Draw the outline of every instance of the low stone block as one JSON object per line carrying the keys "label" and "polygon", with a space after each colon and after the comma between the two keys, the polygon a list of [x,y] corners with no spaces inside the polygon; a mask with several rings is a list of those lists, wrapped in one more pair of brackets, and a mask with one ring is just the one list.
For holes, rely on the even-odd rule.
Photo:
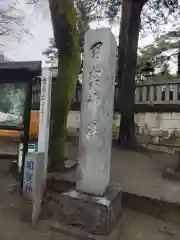
{"label": "low stone block", "polygon": [[169,180],[176,181],[180,181],[180,172],[179,172],[175,169],[167,168],[163,173],[163,178]]}
{"label": "low stone block", "polygon": [[120,187],[109,187],[104,196],[102,197],[97,197],[80,193],[75,190],[71,190],[67,193],[63,193],[60,197],[60,205],[61,205],[60,209],[59,220],[68,225],[76,226],[81,229],[92,234],[108,235],[112,230],[122,213],[122,193]]}

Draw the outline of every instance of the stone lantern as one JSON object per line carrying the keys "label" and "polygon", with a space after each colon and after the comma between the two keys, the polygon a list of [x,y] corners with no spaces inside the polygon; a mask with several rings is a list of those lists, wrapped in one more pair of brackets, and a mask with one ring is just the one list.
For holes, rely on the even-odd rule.
{"label": "stone lantern", "polygon": [[151,62],[149,61],[147,62],[146,62],[144,66],[140,69],[141,72],[145,78],[148,78],[153,76],[154,72],[155,71],[153,66]]}

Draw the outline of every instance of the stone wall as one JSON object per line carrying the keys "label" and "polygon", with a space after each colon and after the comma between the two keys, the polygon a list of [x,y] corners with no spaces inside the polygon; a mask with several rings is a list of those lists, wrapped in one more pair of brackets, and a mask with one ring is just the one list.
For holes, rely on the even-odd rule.
{"label": "stone wall", "polygon": [[67,124],[69,129],[74,128],[79,128],[80,126],[80,112],[78,111],[70,111],[68,117]]}
{"label": "stone wall", "polygon": [[[162,140],[169,140],[173,141],[178,138],[180,138],[180,113],[139,113],[135,115],[136,130],[136,134],[139,136],[137,137],[144,136],[148,137],[148,141],[152,141],[157,143]],[[68,117],[68,128],[71,129],[77,129],[79,128],[80,120],[80,115],[78,111],[71,111]],[[116,135],[115,131],[116,128],[118,133],[119,124],[120,120],[120,115],[116,113],[113,126],[114,136]]]}
{"label": "stone wall", "polygon": [[180,113],[140,113],[135,115],[135,121],[138,126],[139,134],[146,133],[146,132],[151,134],[159,132],[160,134],[164,133],[164,135],[171,135],[174,133],[180,133]]}
{"label": "stone wall", "polygon": [[158,143],[164,141],[174,144],[178,142],[178,138],[180,138],[180,113],[140,113],[135,115],[135,120],[137,128],[137,134],[141,136],[142,135],[149,136],[151,141]]}

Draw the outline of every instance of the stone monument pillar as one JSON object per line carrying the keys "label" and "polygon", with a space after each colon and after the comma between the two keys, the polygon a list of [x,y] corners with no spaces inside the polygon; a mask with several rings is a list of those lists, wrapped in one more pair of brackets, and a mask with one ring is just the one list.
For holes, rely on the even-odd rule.
{"label": "stone monument pillar", "polygon": [[116,71],[116,57],[117,47],[115,38],[109,29],[102,29],[98,30],[92,30],[87,33],[85,37],[85,41],[83,74],[82,91],[81,116],[79,150],[79,179],[76,186],[78,191],[102,197],[108,186],[110,175],[110,161],[111,153],[112,131],[114,100],[115,77]]}
{"label": "stone monument pillar", "polygon": [[79,164],[77,174],[77,178],[76,189],[70,191],[61,195],[60,203],[61,205],[61,217],[66,223],[82,227],[87,232],[95,234],[107,234],[111,231],[122,211],[121,198],[121,190],[117,187],[109,186],[110,176],[110,168],[112,133],[114,98],[115,79],[116,67],[116,57],[117,47],[115,38],[109,29],[105,28],[104,29],[90,30],[86,33],[85,39],[83,76],[82,91],[81,114],[80,134],[79,145]]}

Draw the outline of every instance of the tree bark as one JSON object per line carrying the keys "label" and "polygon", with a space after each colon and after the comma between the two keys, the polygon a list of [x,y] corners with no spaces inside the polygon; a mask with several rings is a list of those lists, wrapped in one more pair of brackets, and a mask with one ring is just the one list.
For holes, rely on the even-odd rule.
{"label": "tree bark", "polygon": [[177,74],[179,77],[180,73],[180,41],[179,43],[178,52],[177,61],[178,59],[178,65]]}
{"label": "tree bark", "polygon": [[119,87],[121,86],[121,82],[123,73],[124,72],[126,56],[127,54],[128,33],[128,32],[130,21],[130,4],[131,0],[124,0],[122,4],[122,15],[120,27],[119,36],[118,53],[118,60],[117,77],[116,82],[118,83]]}
{"label": "tree bark", "polygon": [[55,83],[53,87],[52,102],[51,128],[50,135],[50,146],[49,155],[50,161],[49,170],[51,172],[64,170],[64,151],[66,138],[67,126],[67,119],[68,113],[75,90],[77,80],[80,68],[80,59],[79,40],[78,33],[76,25],[76,11],[74,7],[73,0],[49,0],[51,15],[53,26],[56,45],[58,49],[58,75]]}
{"label": "tree bark", "polygon": [[[140,24],[141,19],[140,17],[142,8],[145,2],[132,0],[128,1],[128,3],[124,0],[123,4],[127,4],[126,8],[130,10],[125,10],[130,13],[128,18],[129,24],[126,26],[128,27],[126,39],[127,42],[125,48],[126,48],[125,52],[127,53],[123,57],[125,58],[124,61],[121,74],[119,75],[120,89],[120,98],[121,118],[119,135],[118,144],[124,147],[129,148],[134,148],[136,142],[134,124],[134,103],[135,81],[136,70],[137,58],[137,52]],[[122,15],[126,18],[126,13]],[[121,55],[118,56],[121,58]],[[120,43],[121,45],[121,38]]]}

